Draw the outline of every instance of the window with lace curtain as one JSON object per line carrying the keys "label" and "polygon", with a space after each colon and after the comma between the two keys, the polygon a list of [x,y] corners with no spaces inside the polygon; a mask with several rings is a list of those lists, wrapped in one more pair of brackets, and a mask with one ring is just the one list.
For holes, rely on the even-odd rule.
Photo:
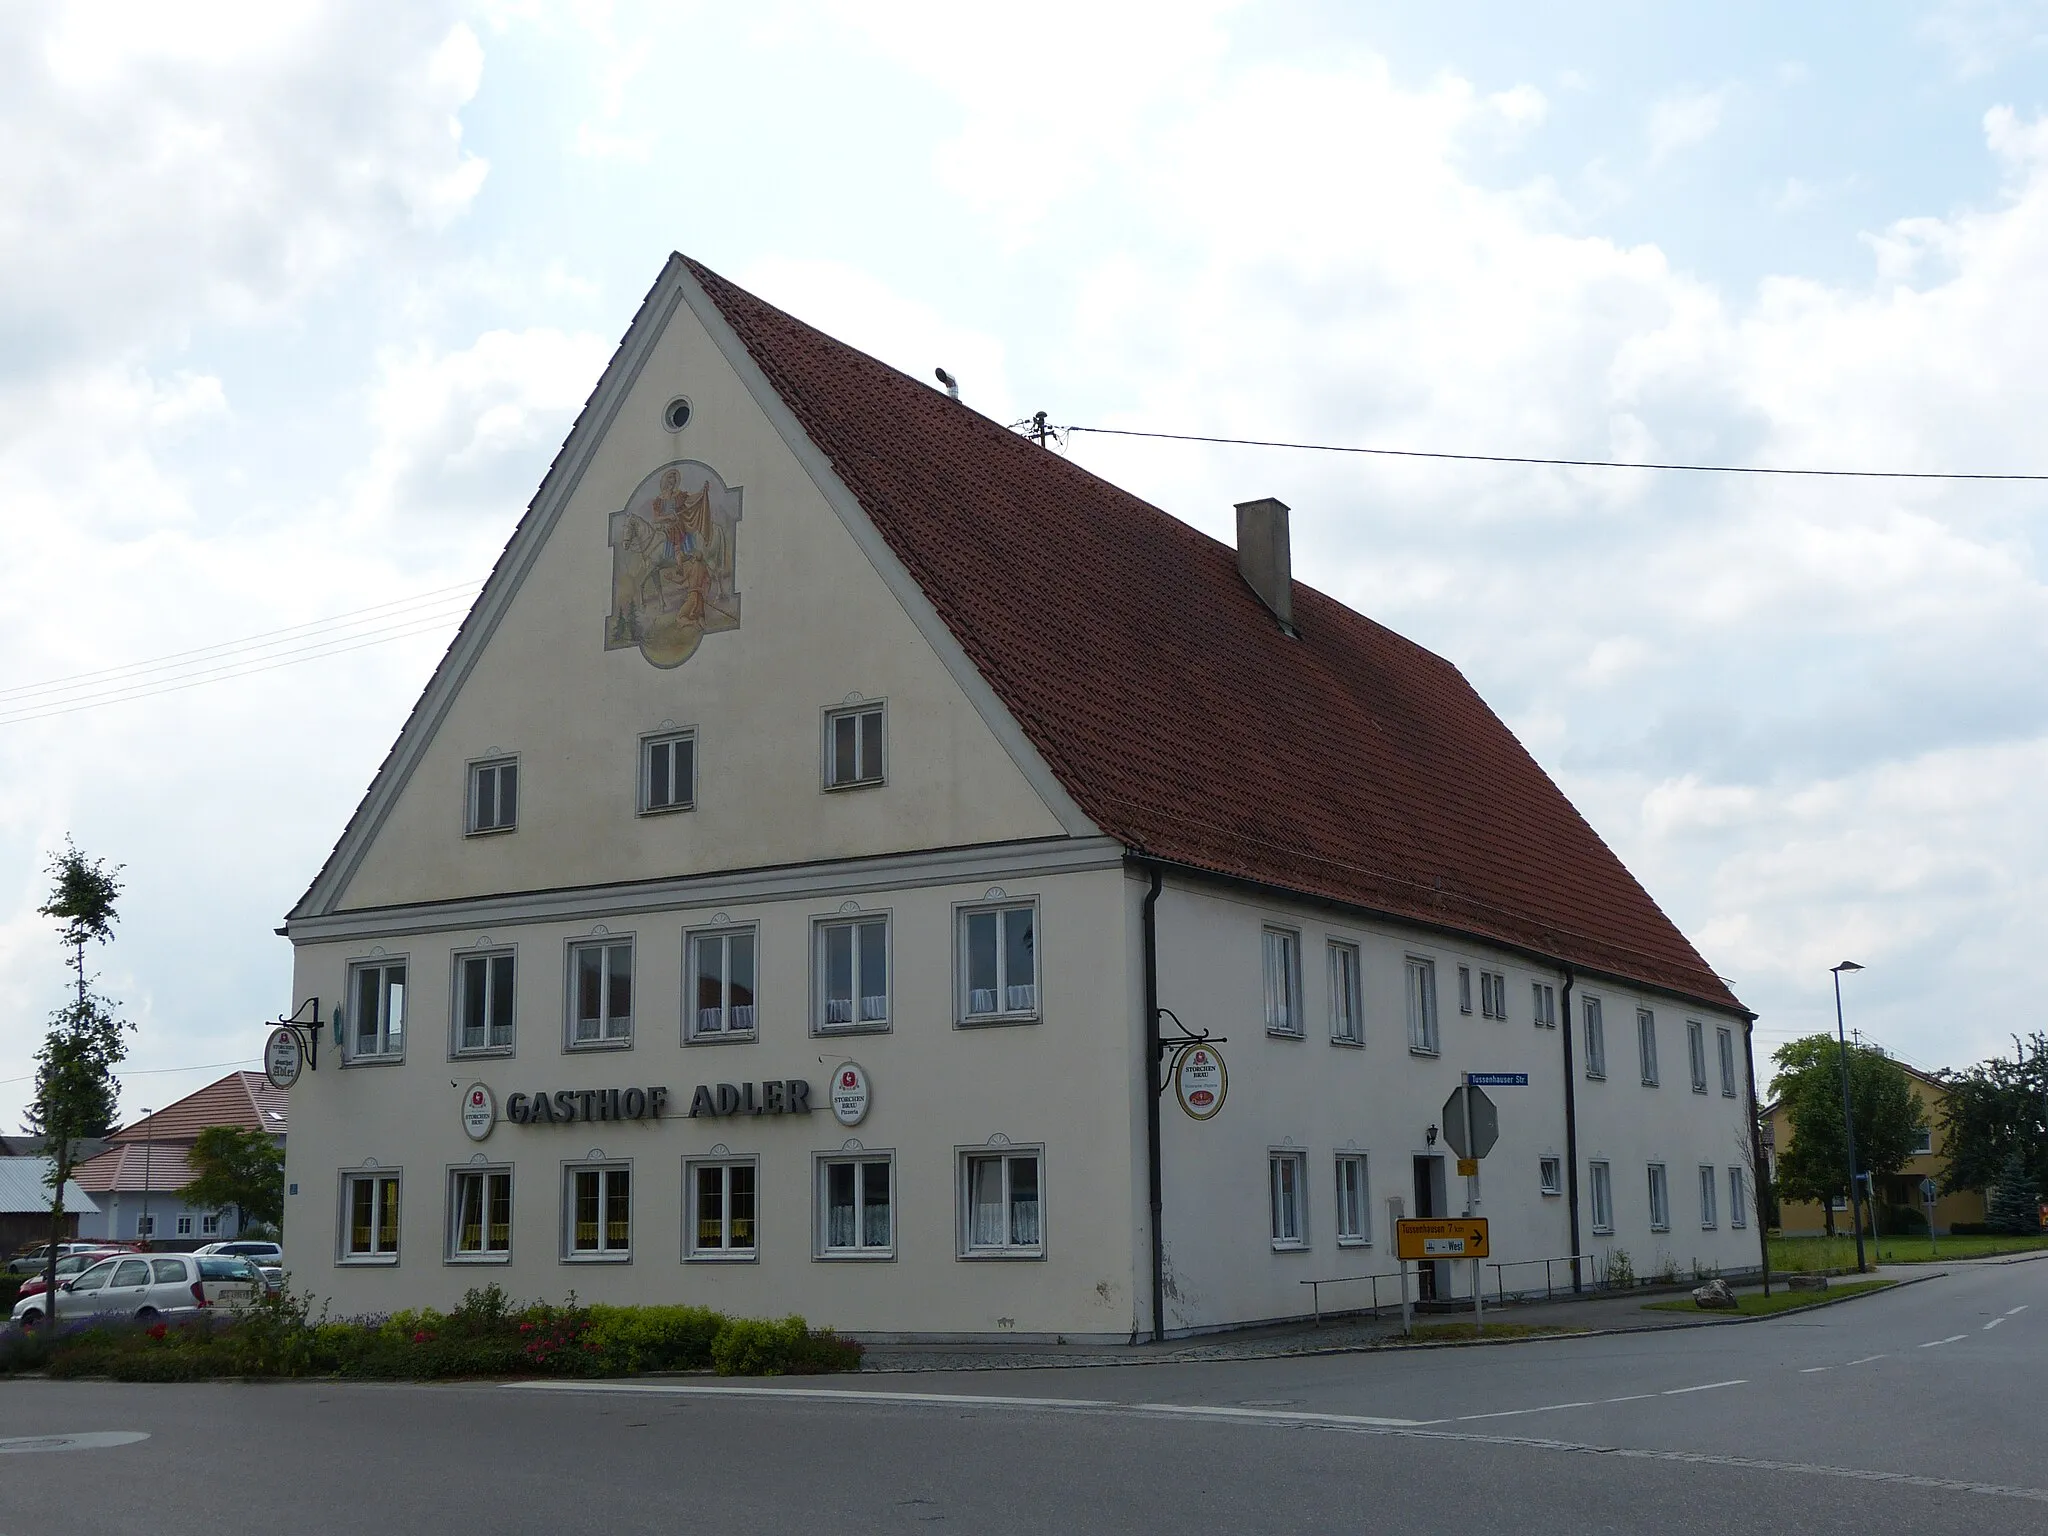
{"label": "window with lace curtain", "polygon": [[1036,903],[1021,903],[963,908],[958,913],[959,935],[960,1019],[964,1024],[1035,1020],[1039,1015]]}
{"label": "window with lace curtain", "polygon": [[965,1257],[1039,1257],[1043,1255],[1041,1152],[1012,1150],[999,1153],[967,1153],[962,1157],[962,1252]]}
{"label": "window with lace curtain", "polygon": [[856,1157],[825,1157],[818,1164],[820,1226],[817,1253],[821,1258],[886,1258],[893,1254],[893,1168],[890,1156],[870,1154]]}
{"label": "window with lace curtain", "polygon": [[449,1202],[450,1216],[449,1259],[454,1262],[506,1262],[510,1259],[511,1179],[510,1168],[466,1168],[451,1173]]}
{"label": "window with lace curtain", "polygon": [[756,1032],[756,973],[757,931],[753,925],[735,925],[689,935],[688,1038],[695,1040],[718,1040],[753,1037]]}
{"label": "window with lace curtain", "polygon": [[1299,935],[1291,930],[1267,927],[1262,932],[1264,1018],[1268,1034],[1298,1036],[1303,1033],[1299,948]]}
{"label": "window with lace curtain", "polygon": [[884,915],[822,921],[816,928],[818,989],[816,1029],[821,1032],[888,1029],[890,1022],[888,918]]}

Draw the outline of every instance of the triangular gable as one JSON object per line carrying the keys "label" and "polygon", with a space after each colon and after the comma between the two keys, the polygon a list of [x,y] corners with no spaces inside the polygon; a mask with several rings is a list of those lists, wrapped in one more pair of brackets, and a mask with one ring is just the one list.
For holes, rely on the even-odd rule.
{"label": "triangular gable", "polygon": [[642,304],[489,576],[320,872],[290,914],[292,920],[334,912],[557,524],[678,307],[689,308],[969,701],[1067,834],[1086,837],[1096,830],[1040,756],[922,591],[867,519],[858,500],[839,480],[829,459],[809,439],[683,259],[672,255]]}

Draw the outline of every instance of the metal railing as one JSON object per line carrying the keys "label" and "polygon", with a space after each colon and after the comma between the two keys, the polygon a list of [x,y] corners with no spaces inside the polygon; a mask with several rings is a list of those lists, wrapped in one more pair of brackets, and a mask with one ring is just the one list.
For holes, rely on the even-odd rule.
{"label": "metal railing", "polygon": [[1401,1278],[1400,1274],[1372,1274],[1368,1275],[1311,1279],[1303,1279],[1300,1283],[1311,1287],[1314,1325],[1319,1327],[1321,1319],[1319,1294],[1321,1286],[1351,1283],[1370,1283],[1372,1288],[1371,1314],[1376,1318],[1381,1310],[1377,1295],[1378,1284],[1383,1280],[1398,1284]]}
{"label": "metal railing", "polygon": [[[1499,1301],[1504,1304],[1506,1299],[1504,1270],[1541,1264],[1545,1273],[1544,1299],[1551,1300],[1555,1288],[1554,1279],[1557,1266],[1571,1266],[1566,1272],[1566,1283],[1580,1290],[1588,1284],[1598,1284],[1597,1278],[1589,1281],[1579,1267],[1587,1264],[1591,1256],[1582,1254],[1523,1260],[1490,1262],[1489,1266],[1496,1271],[1496,1287]],[[1526,1292],[1518,1288],[1517,1296],[1533,1295],[1533,1289]]]}

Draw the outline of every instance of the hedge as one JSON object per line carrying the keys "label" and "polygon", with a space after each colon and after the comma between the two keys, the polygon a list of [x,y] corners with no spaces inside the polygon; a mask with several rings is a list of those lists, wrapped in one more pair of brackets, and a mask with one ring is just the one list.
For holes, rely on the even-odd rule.
{"label": "hedge", "polygon": [[384,1316],[338,1320],[312,1316],[310,1300],[288,1294],[260,1299],[244,1311],[183,1324],[147,1326],[91,1318],[0,1334],[0,1375],[40,1371],[55,1377],[97,1376],[130,1381],[185,1381],[224,1377],[326,1377],[396,1380],[521,1376],[604,1377],[663,1371],[715,1371],[722,1375],[818,1374],[859,1369],[863,1346],[794,1317],[773,1321],[736,1319],[696,1306],[597,1306],[512,1303],[498,1285],[470,1290],[451,1313],[420,1309]]}

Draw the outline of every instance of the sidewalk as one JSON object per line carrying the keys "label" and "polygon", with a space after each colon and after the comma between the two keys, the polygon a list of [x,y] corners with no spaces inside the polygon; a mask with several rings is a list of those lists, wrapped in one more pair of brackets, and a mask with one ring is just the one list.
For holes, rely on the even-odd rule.
{"label": "sidewalk", "polygon": [[[861,1369],[870,1372],[994,1370],[1222,1361],[1334,1353],[1401,1345],[1400,1310],[1392,1307],[1387,1315],[1326,1318],[1319,1327],[1303,1320],[1153,1344],[923,1343],[869,1345]],[[1754,1320],[1723,1312],[1653,1310],[1648,1303],[1689,1298],[1690,1287],[1613,1294],[1485,1305],[1485,1321],[1579,1333],[1665,1330]],[[1931,1278],[1942,1271],[1918,1264],[1871,1270],[1871,1277],[1902,1281]],[[1416,1325],[1471,1323],[1470,1305],[1456,1313],[1417,1314]],[[1760,1292],[1760,1282],[1734,1286],[1739,1295]],[[1774,1292],[1785,1288],[1781,1277],[1773,1281]]]}

